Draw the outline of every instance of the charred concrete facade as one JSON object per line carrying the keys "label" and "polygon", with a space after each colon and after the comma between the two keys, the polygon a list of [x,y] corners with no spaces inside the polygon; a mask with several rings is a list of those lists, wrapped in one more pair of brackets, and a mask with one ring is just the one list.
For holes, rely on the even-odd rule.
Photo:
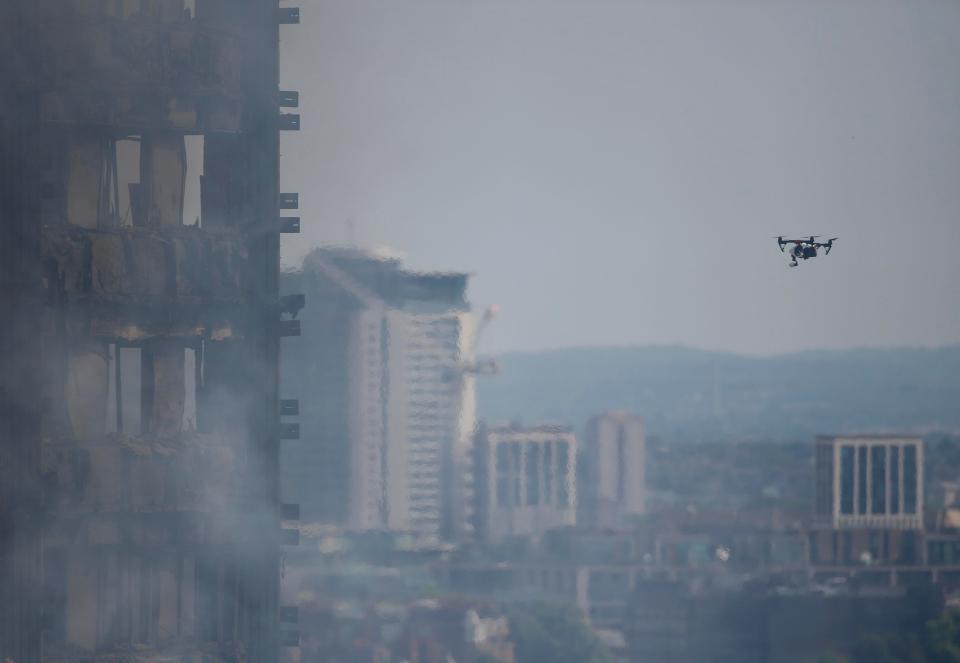
{"label": "charred concrete facade", "polygon": [[276,660],[280,643],[277,607],[280,551],[278,358],[281,335],[297,324],[282,320],[278,275],[281,195],[278,190],[278,131],[284,123],[278,86],[279,29],[296,14],[281,11],[276,0],[7,0],[0,9],[2,72],[0,111],[0,563],[0,657],[23,663],[41,661]]}

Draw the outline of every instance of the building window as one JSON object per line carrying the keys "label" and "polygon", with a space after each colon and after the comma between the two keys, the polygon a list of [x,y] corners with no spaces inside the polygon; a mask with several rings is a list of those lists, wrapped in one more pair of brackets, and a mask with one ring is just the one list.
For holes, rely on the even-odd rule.
{"label": "building window", "polygon": [[841,464],[840,490],[841,514],[852,514],[854,501],[854,448],[851,446],[843,446],[841,449]]}
{"label": "building window", "polygon": [[552,442],[546,442],[543,446],[544,488],[543,494],[544,496],[543,502],[546,504],[553,504],[553,475],[554,471],[553,464]]}
{"label": "building window", "polygon": [[120,413],[117,419],[117,424],[120,431],[128,435],[137,435],[143,432],[142,411],[143,400],[142,371],[142,352],[140,347],[120,347],[117,356],[117,368],[115,374],[115,382],[119,387],[116,391],[116,411]]}
{"label": "building window", "polygon": [[526,471],[526,483],[527,505],[539,505],[540,477],[540,445],[531,441],[527,446]]}
{"label": "building window", "polygon": [[960,563],[960,542],[956,541],[950,542],[948,550],[949,550],[948,563],[951,564],[955,564]]}
{"label": "building window", "polygon": [[182,429],[186,431],[197,431],[197,386],[200,381],[200,373],[202,368],[199,362],[199,354],[195,348],[189,347],[184,349],[184,401],[182,423]]}
{"label": "building window", "polygon": [[867,514],[867,446],[862,446],[858,448],[858,506],[858,514]]}
{"label": "building window", "polygon": [[617,499],[618,503],[623,504],[625,498],[626,486],[626,470],[627,466],[626,449],[626,426],[619,426],[617,443],[618,447],[617,458],[618,462],[617,471]]}
{"label": "building window", "polygon": [[817,513],[821,515],[831,515],[833,508],[832,500],[833,484],[833,448],[827,445],[819,444],[816,449],[816,474],[817,484],[816,501]]}
{"label": "building window", "polygon": [[890,446],[890,514],[900,514],[900,446]]}
{"label": "building window", "polygon": [[886,514],[886,452],[887,450],[885,446],[874,446],[870,448],[871,460],[871,513],[876,514]]}
{"label": "building window", "polygon": [[570,470],[569,443],[565,441],[559,441],[557,444],[557,504],[561,507],[566,507],[570,505],[570,487],[568,481]]}
{"label": "building window", "polygon": [[917,542],[917,538],[913,531],[905,531],[902,535],[900,546],[900,552],[899,563],[904,564],[912,564],[916,562]]}
{"label": "building window", "polygon": [[918,484],[917,447],[913,445],[904,447],[903,472],[904,488],[903,493],[904,509],[904,513],[909,514],[913,514],[917,513],[917,505],[918,497],[917,492]]}
{"label": "building window", "polygon": [[518,506],[523,505],[522,498],[522,465],[521,448],[519,442],[511,443],[511,453],[512,463],[511,472],[513,483],[513,505]]}
{"label": "building window", "polygon": [[508,443],[502,443],[497,444],[497,474],[496,485],[497,505],[503,507],[510,506],[509,485],[509,448]]}
{"label": "building window", "polygon": [[507,443],[499,443],[496,448],[497,456],[497,470],[498,474],[506,474],[509,470],[509,449]]}
{"label": "building window", "polygon": [[928,543],[928,563],[932,565],[941,565],[945,563],[945,542],[941,541],[932,541]]}

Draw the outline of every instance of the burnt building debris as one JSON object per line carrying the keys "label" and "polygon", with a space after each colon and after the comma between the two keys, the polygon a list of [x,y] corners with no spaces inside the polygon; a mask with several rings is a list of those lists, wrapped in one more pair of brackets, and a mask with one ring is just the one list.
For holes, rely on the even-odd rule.
{"label": "burnt building debris", "polygon": [[279,94],[279,27],[296,16],[273,0],[7,0],[0,4],[0,450],[0,656],[21,663],[64,661],[276,661],[280,645],[278,593],[280,550],[285,541],[278,485],[278,449],[283,432],[278,394],[278,359],[285,317],[305,302],[278,299],[279,245],[281,197],[278,185],[278,131],[294,124],[279,112],[291,102],[291,93]]}

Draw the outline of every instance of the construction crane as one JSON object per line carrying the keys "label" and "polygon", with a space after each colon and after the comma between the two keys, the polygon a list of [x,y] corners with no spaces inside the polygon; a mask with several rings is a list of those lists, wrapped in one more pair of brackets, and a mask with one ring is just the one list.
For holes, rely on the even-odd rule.
{"label": "construction crane", "polygon": [[496,360],[491,358],[476,360],[476,353],[482,333],[493,319],[499,312],[499,305],[492,305],[485,310],[470,345],[470,355],[473,359],[459,363],[449,371],[447,380],[452,380],[469,374],[478,375],[495,375],[500,373],[500,365]]}

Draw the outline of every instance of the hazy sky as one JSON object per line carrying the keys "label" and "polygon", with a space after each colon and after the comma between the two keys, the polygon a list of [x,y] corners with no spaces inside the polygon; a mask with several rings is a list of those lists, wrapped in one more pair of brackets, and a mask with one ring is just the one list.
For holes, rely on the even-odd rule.
{"label": "hazy sky", "polygon": [[[291,264],[317,243],[388,245],[403,251],[414,268],[473,271],[471,298],[477,307],[499,302],[503,311],[482,343],[488,352],[579,345],[674,343],[763,354],[815,347],[960,343],[960,2],[842,2],[648,2],[301,0],[302,25],[282,28],[283,87],[301,90],[302,132],[283,136],[282,188],[301,191],[303,234],[284,238],[284,258]],[[840,235],[833,254],[788,270],[771,236],[782,233]]]}

